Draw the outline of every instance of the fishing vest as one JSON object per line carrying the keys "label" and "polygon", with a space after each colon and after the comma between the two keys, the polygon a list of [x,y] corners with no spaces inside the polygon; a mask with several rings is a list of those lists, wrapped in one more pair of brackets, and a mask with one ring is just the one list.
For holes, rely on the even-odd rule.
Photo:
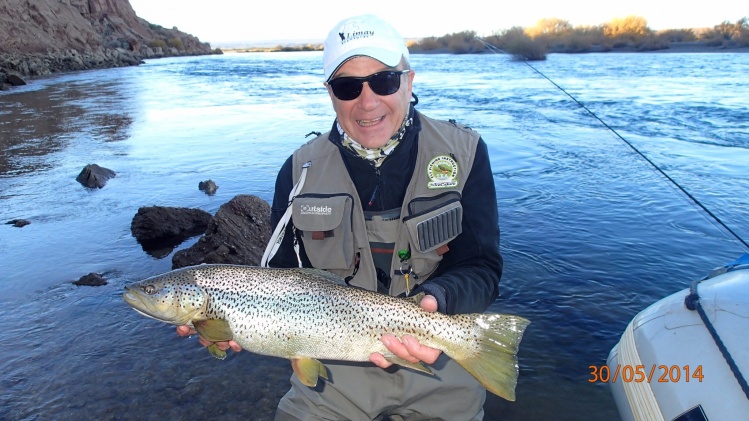
{"label": "fishing vest", "polygon": [[415,168],[410,180],[400,212],[394,216],[365,214],[357,192],[336,145],[329,141],[329,132],[315,138],[293,153],[294,181],[300,178],[303,166],[308,165],[302,190],[292,201],[292,221],[313,267],[327,270],[347,279],[350,285],[377,292],[377,275],[372,253],[372,244],[387,243],[394,244],[390,268],[390,295],[400,295],[427,279],[437,268],[443,254],[449,250],[448,243],[462,232],[462,191],[473,164],[474,155],[480,136],[473,130],[446,122],[428,118],[420,114],[421,128]]}

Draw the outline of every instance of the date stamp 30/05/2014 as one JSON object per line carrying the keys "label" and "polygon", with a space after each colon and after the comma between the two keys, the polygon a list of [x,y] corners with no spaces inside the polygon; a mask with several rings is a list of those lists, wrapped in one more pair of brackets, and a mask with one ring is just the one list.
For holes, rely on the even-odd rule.
{"label": "date stamp 30/05/2014", "polygon": [[594,383],[598,382],[609,383],[614,383],[618,381],[627,383],[634,382],[638,383],[645,382],[649,383],[654,382],[665,383],[688,382],[692,381],[697,382],[702,382],[704,377],[701,364],[695,367],[688,365],[681,366],[677,365],[664,365],[654,364],[646,369],[646,365],[620,365],[614,367],[610,367],[606,365],[589,365],[590,377],[587,382]]}

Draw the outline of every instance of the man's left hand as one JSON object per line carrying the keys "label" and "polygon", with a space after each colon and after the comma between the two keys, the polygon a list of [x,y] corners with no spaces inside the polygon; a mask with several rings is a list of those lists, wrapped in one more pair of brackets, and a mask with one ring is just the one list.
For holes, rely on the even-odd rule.
{"label": "man's left hand", "polygon": [[[420,361],[429,364],[434,363],[442,352],[440,350],[422,345],[416,339],[409,335],[405,335],[399,340],[396,336],[389,334],[384,334],[381,339],[386,348],[396,356],[408,361],[415,363]],[[426,311],[433,312],[437,311],[438,305],[437,301],[433,296],[427,295],[420,301],[420,307]],[[393,364],[386,360],[382,354],[378,353],[374,353],[370,355],[370,361],[382,368],[387,368]]]}

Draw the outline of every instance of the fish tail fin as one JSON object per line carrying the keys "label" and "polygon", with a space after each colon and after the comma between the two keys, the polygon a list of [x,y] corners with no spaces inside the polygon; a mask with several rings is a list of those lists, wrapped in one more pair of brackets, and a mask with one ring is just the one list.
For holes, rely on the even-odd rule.
{"label": "fish tail fin", "polygon": [[477,340],[478,351],[463,358],[452,357],[460,365],[473,376],[490,392],[510,401],[515,401],[515,390],[519,370],[517,356],[519,345],[525,329],[530,322],[526,319],[518,316],[495,314],[475,314],[466,316],[475,319],[475,323],[480,327],[480,335]]}

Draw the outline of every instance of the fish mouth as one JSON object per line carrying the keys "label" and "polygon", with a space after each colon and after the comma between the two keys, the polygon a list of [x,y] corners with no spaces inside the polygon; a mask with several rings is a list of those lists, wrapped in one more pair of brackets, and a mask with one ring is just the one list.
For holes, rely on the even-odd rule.
{"label": "fish mouth", "polygon": [[157,307],[153,306],[148,297],[144,297],[143,294],[136,289],[129,287],[125,287],[126,292],[123,295],[124,301],[140,314],[163,322],[172,323],[174,322],[174,318],[169,316],[163,311]]}
{"label": "fish mouth", "polygon": [[207,304],[207,297],[203,292],[202,305],[191,308],[184,308],[179,303],[164,300],[155,296],[149,295],[137,286],[126,286],[123,296],[123,300],[135,310],[142,315],[167,323],[177,325],[182,325],[189,324],[194,317],[202,311]]}

